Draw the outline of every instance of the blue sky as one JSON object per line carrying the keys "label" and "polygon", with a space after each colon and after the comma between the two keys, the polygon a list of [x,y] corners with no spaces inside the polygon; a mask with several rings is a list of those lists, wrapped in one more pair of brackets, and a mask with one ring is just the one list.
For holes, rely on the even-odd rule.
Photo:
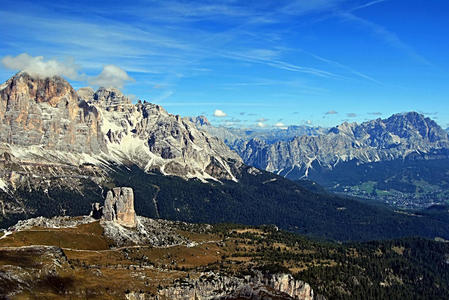
{"label": "blue sky", "polygon": [[21,67],[49,68],[64,75],[76,88],[109,84],[119,87],[134,99],[142,99],[163,105],[170,113],[193,116],[204,114],[216,125],[247,127],[267,127],[301,124],[332,126],[344,121],[357,122],[411,110],[425,113],[444,127],[449,126],[449,4],[446,0],[372,0],[222,1],[184,1],[178,0],[125,2],[121,1],[41,1],[3,0],[0,9],[0,59],[0,81],[6,80]]}

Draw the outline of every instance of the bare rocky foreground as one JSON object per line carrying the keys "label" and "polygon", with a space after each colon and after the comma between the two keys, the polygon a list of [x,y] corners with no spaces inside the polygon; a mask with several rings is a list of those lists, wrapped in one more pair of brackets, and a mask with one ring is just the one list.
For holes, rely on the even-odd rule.
{"label": "bare rocky foreground", "polygon": [[232,251],[227,240],[212,233],[212,226],[150,219],[136,216],[133,209],[133,191],[129,188],[116,188],[109,192],[98,220],[91,216],[77,217],[57,217],[50,219],[41,217],[22,221],[7,230],[0,239],[0,295],[7,297],[26,297],[31,294],[41,298],[57,298],[140,299],[245,299],[309,299],[319,299],[308,284],[294,279],[291,275],[263,273],[256,270],[250,275],[238,276],[215,265],[223,264],[227,257]]}
{"label": "bare rocky foreground", "polygon": [[323,295],[331,299],[379,299],[379,295],[384,295],[383,299],[407,299],[414,295],[422,295],[422,299],[444,299],[449,291],[447,280],[449,243],[418,239],[409,239],[362,243],[344,244],[317,242],[280,230],[274,226],[248,227],[237,225],[205,225],[170,221],[134,216],[135,227],[123,226],[119,217],[120,207],[131,207],[131,194],[124,198],[121,189],[107,200],[119,205],[112,205],[114,218],[104,215],[100,205],[95,205],[91,216],[46,218],[40,217],[21,221],[0,234],[0,298],[15,299],[165,299],[227,299],[231,300],[252,299],[277,299],[281,300],[306,299],[324,299]]}

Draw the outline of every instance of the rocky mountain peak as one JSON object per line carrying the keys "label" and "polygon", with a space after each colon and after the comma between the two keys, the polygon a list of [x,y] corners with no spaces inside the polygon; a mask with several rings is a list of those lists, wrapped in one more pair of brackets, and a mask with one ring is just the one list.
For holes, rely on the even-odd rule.
{"label": "rocky mountain peak", "polygon": [[345,122],[330,129],[329,128],[329,133],[340,134],[345,134],[351,136],[354,134],[354,130],[358,125],[358,124],[354,122],[354,123]]}
{"label": "rocky mountain peak", "polygon": [[46,149],[80,152],[100,152],[101,148],[105,150],[103,138],[100,133],[100,121],[95,109],[87,106],[80,105],[77,93],[66,80],[58,76],[44,78],[33,76],[25,72],[20,72],[6,82],[4,88],[0,90],[0,141],[14,145],[30,146],[37,145]]}
{"label": "rocky mountain peak", "polygon": [[108,88],[100,87],[93,95],[93,102],[101,107],[102,107],[109,111],[123,111],[127,107],[131,106],[132,104],[129,98],[124,95],[121,91],[115,88]]}
{"label": "rocky mountain peak", "polygon": [[79,97],[81,101],[82,100],[86,102],[88,102],[92,100],[95,93],[95,91],[90,87],[83,87],[79,89],[78,88],[77,93]]}
{"label": "rocky mountain peak", "polygon": [[206,116],[202,115],[201,115],[197,117],[196,118],[196,122],[200,124],[201,125],[211,125],[209,121]]}
{"label": "rocky mountain peak", "polygon": [[6,82],[6,87],[0,91],[3,99],[7,94],[10,101],[19,101],[19,98],[26,97],[33,100],[37,103],[47,103],[53,107],[57,107],[60,102],[64,100],[69,103],[63,103],[66,105],[77,103],[77,99],[75,90],[71,86],[65,79],[59,76],[49,77],[43,78],[31,75],[25,72],[20,72]]}
{"label": "rocky mountain peak", "polygon": [[447,134],[436,122],[429,118],[423,115],[416,112],[406,112],[408,113],[395,114],[383,121],[386,123],[387,130],[397,135],[402,138],[419,138],[427,140],[431,142],[436,142],[440,140],[447,140]]}
{"label": "rocky mountain peak", "polygon": [[252,139],[237,148],[245,163],[270,171],[277,172],[282,175],[295,176],[307,176],[307,172],[315,164],[321,167],[331,169],[339,163],[355,160],[361,163],[375,162],[387,160],[402,159],[413,153],[429,153],[443,149],[449,149],[449,141],[448,134],[434,121],[416,112],[396,114],[386,119],[377,119],[359,124],[346,122],[330,129],[327,133],[315,136],[299,136],[291,140],[283,141],[278,141],[272,144],[264,144]]}
{"label": "rocky mountain peak", "polygon": [[193,123],[197,126],[199,127],[206,126],[211,126],[211,124],[209,121],[206,116],[202,115],[195,117],[186,117],[185,120],[187,120]]}

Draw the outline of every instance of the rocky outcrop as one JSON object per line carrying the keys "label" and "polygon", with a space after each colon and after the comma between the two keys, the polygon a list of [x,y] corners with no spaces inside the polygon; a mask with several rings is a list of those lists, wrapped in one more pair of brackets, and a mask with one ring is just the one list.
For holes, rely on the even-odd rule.
{"label": "rocky outcrop", "polygon": [[[212,229],[212,225],[202,224],[191,224],[183,222],[158,219],[153,219],[140,216],[136,216],[135,221],[136,227],[126,227],[114,221],[109,221],[101,219],[99,224],[102,226],[104,234],[110,241],[112,245],[118,247],[139,245],[143,245],[157,247],[171,247],[177,245],[182,245],[193,246],[197,244],[179,233],[179,230],[185,230],[198,233],[205,233]],[[26,231],[35,228],[51,229],[66,228],[74,228],[84,224],[98,222],[98,219],[91,216],[79,216],[75,217],[65,216],[59,216],[51,218],[40,217],[38,217],[19,221],[14,225],[4,231],[8,235],[14,232]]]}
{"label": "rocky outcrop", "polygon": [[107,194],[104,205],[102,219],[108,221],[112,221],[122,226],[129,227],[131,228],[136,227],[136,214],[134,208],[134,194],[132,188],[126,187],[117,187],[107,192]]}
{"label": "rocky outcrop", "polygon": [[402,114],[396,114],[387,119],[378,119],[360,124],[354,123],[344,123],[331,129],[325,134],[314,136],[299,136],[287,141],[281,141],[270,143],[260,139],[252,139],[248,141],[241,141],[235,145],[235,149],[241,156],[245,163],[292,178],[306,176],[309,170],[314,166],[331,169],[339,163],[354,160],[360,163],[375,162],[396,159],[402,159],[414,153],[428,153],[441,149],[449,149],[449,139],[447,133],[432,120],[414,112]]}
{"label": "rocky outcrop", "polygon": [[[150,245],[156,247],[169,247],[177,245],[190,245],[192,242],[178,233],[178,229],[183,228],[193,228],[193,225],[185,223],[171,221],[159,219],[154,219],[137,216],[136,219],[136,228],[124,227],[114,222],[104,221],[100,222],[104,230],[104,235],[113,241],[114,246],[120,247],[130,245]],[[198,225],[195,230],[203,232],[209,229],[210,225]]]}
{"label": "rocky outcrop", "polygon": [[83,153],[99,153],[107,150],[104,138],[101,132],[101,121],[96,108],[83,101],[79,102],[77,93],[68,82],[60,77],[44,78],[36,78],[24,72],[18,74],[6,82],[0,91],[0,142],[20,146],[27,146],[37,145],[45,149]]}
{"label": "rocky outcrop", "polygon": [[37,227],[46,228],[54,228],[75,227],[83,224],[87,224],[95,221],[95,219],[89,216],[69,217],[71,216],[59,216],[51,218],[46,218],[41,216],[39,217],[23,220],[21,220],[14,225],[8,228],[8,231],[14,232],[18,231],[22,231]]}
{"label": "rocky outcrop", "polygon": [[159,290],[157,295],[154,299],[160,300],[164,299],[181,300],[191,300],[196,299],[200,300],[211,299],[250,299],[254,300],[263,299],[307,300],[320,299],[325,299],[324,297],[315,294],[309,284],[299,280],[295,280],[290,274],[264,274],[256,270],[253,276],[248,275],[243,278],[237,277],[232,277],[212,272],[202,274],[198,279],[186,279],[175,282],[173,286],[165,288]]}

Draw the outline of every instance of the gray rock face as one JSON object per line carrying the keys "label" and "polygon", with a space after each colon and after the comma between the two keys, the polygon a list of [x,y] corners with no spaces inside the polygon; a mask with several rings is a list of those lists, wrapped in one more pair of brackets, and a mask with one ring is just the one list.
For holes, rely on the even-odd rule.
{"label": "gray rock face", "polygon": [[331,169],[338,163],[356,159],[360,163],[372,162],[404,158],[413,153],[428,153],[434,150],[449,149],[449,141],[447,133],[432,120],[412,111],[405,114],[396,114],[387,119],[378,119],[360,124],[354,123],[344,123],[329,130],[327,134],[315,136],[300,136],[288,141],[281,141],[271,144],[259,139],[254,139],[240,142],[235,149],[242,157],[245,163],[286,176],[293,170],[306,177],[309,169],[315,164]]}
{"label": "gray rock face", "polygon": [[200,300],[211,299],[274,299],[297,300],[303,300],[324,299],[324,297],[315,294],[309,284],[302,281],[296,280],[289,274],[263,274],[257,271],[254,276],[245,276],[244,278],[232,277],[220,274],[210,272],[204,274],[199,278],[194,280],[190,279],[177,282],[171,287],[160,289],[155,299],[191,300],[196,299]]}
{"label": "gray rock face", "polygon": [[113,88],[108,88],[100,87],[96,92],[92,94],[92,98],[95,104],[100,107],[108,111],[124,111],[132,105],[131,101],[127,97],[122,94],[120,90]]}
{"label": "gray rock face", "polygon": [[109,191],[108,190],[103,209],[103,214],[102,219],[108,221],[112,221],[120,225],[133,228],[137,226],[136,219],[136,214],[134,208],[134,196],[132,188],[126,187],[117,187]]}
{"label": "gray rock face", "polygon": [[67,81],[59,77],[48,78],[44,79],[32,77],[26,73],[19,73],[5,83],[0,91],[0,142],[20,146],[27,146],[36,145],[49,150],[56,150],[83,153],[97,153],[107,150],[103,135],[100,130],[101,122],[96,108],[88,105],[83,101],[79,102],[77,94]]}
{"label": "gray rock face", "polygon": [[[140,101],[134,105],[119,91],[114,89],[100,89],[93,95],[92,105],[99,107],[103,120],[102,130],[107,139],[108,147],[113,159],[119,161],[127,160],[135,163],[145,170],[157,170],[165,174],[176,175],[189,178],[194,177],[202,179],[218,178],[229,179],[235,179],[233,172],[234,165],[238,167],[242,163],[240,157],[219,140],[197,129],[191,122],[183,120],[180,116],[170,115],[161,106]],[[219,172],[212,172],[212,166],[218,167]]]}
{"label": "gray rock face", "polygon": [[85,87],[77,90],[77,92],[79,99],[87,102],[94,98],[93,97],[93,96],[95,92],[91,87]]}

